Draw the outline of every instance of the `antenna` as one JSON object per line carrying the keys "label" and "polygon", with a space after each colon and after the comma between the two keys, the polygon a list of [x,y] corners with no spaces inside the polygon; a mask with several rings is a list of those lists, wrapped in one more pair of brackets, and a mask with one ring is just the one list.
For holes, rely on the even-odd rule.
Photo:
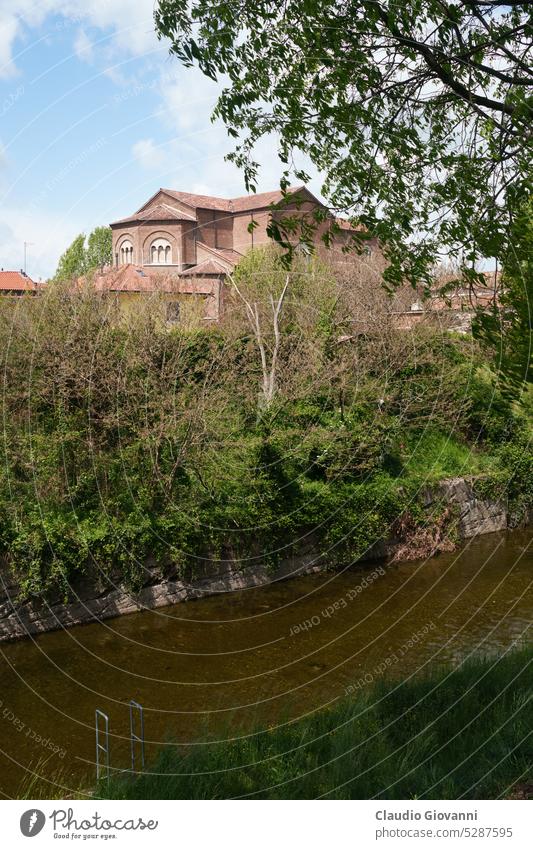
{"label": "antenna", "polygon": [[27,256],[27,247],[32,246],[35,244],[33,243],[25,241],[24,242],[24,273],[26,276]]}

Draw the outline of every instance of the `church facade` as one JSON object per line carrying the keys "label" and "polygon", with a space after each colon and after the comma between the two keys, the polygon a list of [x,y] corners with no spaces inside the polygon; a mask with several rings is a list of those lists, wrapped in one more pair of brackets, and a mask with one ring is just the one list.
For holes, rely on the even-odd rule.
{"label": "church facade", "polygon": [[[285,199],[280,190],[228,199],[161,188],[135,213],[111,224],[113,249],[113,268],[99,278],[100,287],[115,291],[135,292],[137,283],[139,292],[171,290],[184,296],[197,295],[205,300],[204,319],[217,320],[223,311],[224,278],[250,249],[271,242],[266,229],[272,216],[304,216],[321,206],[325,218],[316,231],[316,243],[321,243],[321,236],[333,220],[318,199],[302,186],[289,189]],[[334,240],[340,247],[348,242],[356,231],[344,220],[336,229]]]}

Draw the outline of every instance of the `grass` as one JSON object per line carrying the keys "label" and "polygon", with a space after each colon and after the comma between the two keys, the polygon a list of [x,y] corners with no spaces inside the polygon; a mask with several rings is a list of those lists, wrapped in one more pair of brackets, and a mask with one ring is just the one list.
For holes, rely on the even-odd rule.
{"label": "grass", "polygon": [[514,786],[533,777],[533,672],[532,668],[533,650],[531,646],[497,658],[475,658],[453,669],[438,669],[425,676],[418,676],[404,682],[380,681],[340,703],[333,709],[315,714],[305,720],[252,734],[234,742],[206,742],[196,746],[167,745],[145,775],[112,779],[109,786],[102,784],[97,791],[102,797],[121,799],[224,799],[242,797],[266,799],[307,799],[320,797],[342,799],[374,798],[391,799],[473,799],[508,797]]}
{"label": "grass", "polygon": [[434,430],[427,430],[420,434],[410,434],[407,438],[407,448],[408,456],[404,462],[406,475],[414,479],[419,479],[429,482],[435,482],[448,478],[461,476],[476,475],[490,470],[494,464],[494,459],[492,455],[475,449],[472,445],[441,432]]}

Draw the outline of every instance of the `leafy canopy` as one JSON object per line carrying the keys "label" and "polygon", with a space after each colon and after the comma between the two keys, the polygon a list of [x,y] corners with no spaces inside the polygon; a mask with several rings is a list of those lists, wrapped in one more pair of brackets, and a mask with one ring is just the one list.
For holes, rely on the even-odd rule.
{"label": "leafy canopy", "polygon": [[349,214],[382,240],[391,264],[386,273],[389,283],[426,280],[440,251],[457,259],[466,270],[481,257],[499,257],[506,253],[514,212],[525,203],[531,154],[529,87],[533,79],[530,60],[531,28],[527,3],[491,0],[361,0],[355,3],[332,0],[168,0],[159,0],[154,14],[158,34],[171,40],[171,50],[186,66],[197,64],[207,76],[226,81],[215,110],[237,142],[229,158],[243,168],[247,188],[254,190],[259,166],[253,155],[257,141],[270,133],[277,138],[279,155],[285,165],[282,186],[292,177],[305,181],[308,175],[292,166],[294,150],[304,152],[324,176],[323,192],[333,213]]}
{"label": "leafy canopy", "polygon": [[98,226],[91,232],[86,243],[86,238],[84,234],[77,236],[60,258],[54,279],[58,281],[71,279],[87,273],[97,268],[112,264],[112,230],[106,226]]}
{"label": "leafy canopy", "polygon": [[479,312],[473,325],[473,334],[495,351],[495,365],[507,394],[520,396],[524,392],[526,384],[533,384],[533,208],[530,204],[518,212],[513,223],[513,238],[503,262],[503,287],[499,305],[495,304],[490,311]]}

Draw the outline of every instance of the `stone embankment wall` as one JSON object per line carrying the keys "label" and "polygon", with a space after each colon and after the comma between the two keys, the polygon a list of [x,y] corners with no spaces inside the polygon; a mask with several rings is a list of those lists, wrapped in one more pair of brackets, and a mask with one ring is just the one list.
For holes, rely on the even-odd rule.
{"label": "stone embankment wall", "polygon": [[[0,565],[0,642],[73,625],[106,619],[147,609],[152,609],[215,594],[231,592],[322,570],[327,565],[317,557],[316,551],[312,551],[286,560],[274,571],[262,563],[251,562],[243,568],[236,563],[206,564],[204,574],[187,583],[171,568],[163,570],[155,564],[146,566],[146,582],[138,592],[133,593],[120,583],[120,574],[101,576],[96,572],[86,572],[71,589],[72,600],[65,604],[60,597],[18,602],[19,589],[6,563]],[[453,508],[456,535],[462,539],[506,529],[508,525],[508,516],[505,502],[483,501],[476,498],[472,482],[461,478],[456,478],[427,489],[422,495],[425,506],[429,508],[435,503],[444,503]],[[368,553],[367,560],[394,555],[394,550],[404,542],[400,540],[383,540]]]}

